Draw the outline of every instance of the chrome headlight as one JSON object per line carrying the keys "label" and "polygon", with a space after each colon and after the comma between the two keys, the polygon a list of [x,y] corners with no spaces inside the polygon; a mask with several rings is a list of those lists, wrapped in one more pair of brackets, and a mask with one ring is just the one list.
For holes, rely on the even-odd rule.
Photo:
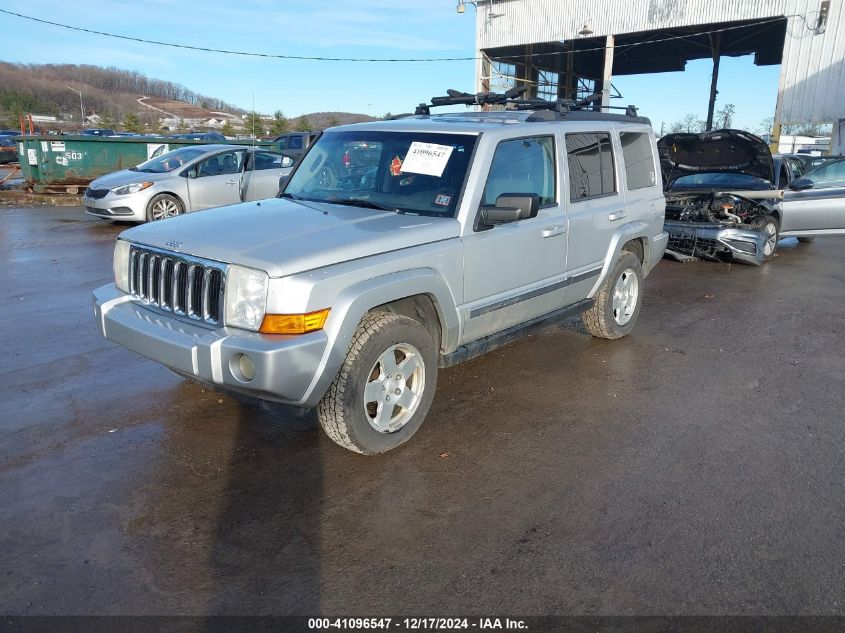
{"label": "chrome headlight", "polygon": [[225,289],[225,325],[255,331],[259,330],[265,314],[269,279],[266,272],[235,265],[230,265],[228,271]]}
{"label": "chrome headlight", "polygon": [[129,292],[129,265],[130,243],[124,240],[118,239],[115,244],[113,260],[113,268],[116,287],[120,290],[127,293]]}
{"label": "chrome headlight", "polygon": [[114,188],[110,191],[116,195],[124,195],[133,194],[150,187],[155,183],[152,182],[140,182]]}

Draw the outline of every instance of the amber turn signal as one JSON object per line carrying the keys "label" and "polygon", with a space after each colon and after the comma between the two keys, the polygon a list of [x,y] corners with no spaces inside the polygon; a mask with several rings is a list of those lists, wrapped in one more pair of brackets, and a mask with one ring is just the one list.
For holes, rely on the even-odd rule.
{"label": "amber turn signal", "polygon": [[262,322],[259,332],[266,334],[303,334],[315,331],[322,330],[331,309],[326,309],[304,314],[266,314]]}

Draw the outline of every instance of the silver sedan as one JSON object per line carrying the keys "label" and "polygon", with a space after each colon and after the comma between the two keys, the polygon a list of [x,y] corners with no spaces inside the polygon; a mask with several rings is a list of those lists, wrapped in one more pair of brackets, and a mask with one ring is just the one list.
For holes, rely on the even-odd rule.
{"label": "silver sedan", "polygon": [[817,236],[832,235],[845,235],[845,159],[828,162],[791,181],[785,192],[783,203],[783,214],[780,230],[780,237],[794,236],[803,241],[808,241]]}
{"label": "silver sedan", "polygon": [[294,164],[293,158],[262,148],[220,144],[183,147],[157,156],[135,167],[105,175],[91,182],[83,197],[83,203],[86,213],[106,219],[139,222],[159,220],[185,213],[242,202],[276,197],[280,178],[289,174]]}

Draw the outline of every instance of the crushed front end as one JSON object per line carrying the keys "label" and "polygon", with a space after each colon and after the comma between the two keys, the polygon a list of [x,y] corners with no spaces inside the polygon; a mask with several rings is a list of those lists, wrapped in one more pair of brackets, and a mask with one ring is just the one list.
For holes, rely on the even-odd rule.
{"label": "crushed front end", "polygon": [[667,194],[665,229],[669,235],[667,254],[718,261],[731,260],[758,265],[763,264],[766,236],[758,224],[760,219],[771,212],[768,201],[756,201],[731,193],[689,193]]}

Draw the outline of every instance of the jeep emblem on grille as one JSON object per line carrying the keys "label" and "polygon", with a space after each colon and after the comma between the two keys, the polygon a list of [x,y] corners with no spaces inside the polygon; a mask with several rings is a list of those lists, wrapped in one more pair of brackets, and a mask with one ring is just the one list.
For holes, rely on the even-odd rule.
{"label": "jeep emblem on grille", "polygon": [[166,246],[174,248],[181,248],[184,242],[173,240],[166,242]]}

